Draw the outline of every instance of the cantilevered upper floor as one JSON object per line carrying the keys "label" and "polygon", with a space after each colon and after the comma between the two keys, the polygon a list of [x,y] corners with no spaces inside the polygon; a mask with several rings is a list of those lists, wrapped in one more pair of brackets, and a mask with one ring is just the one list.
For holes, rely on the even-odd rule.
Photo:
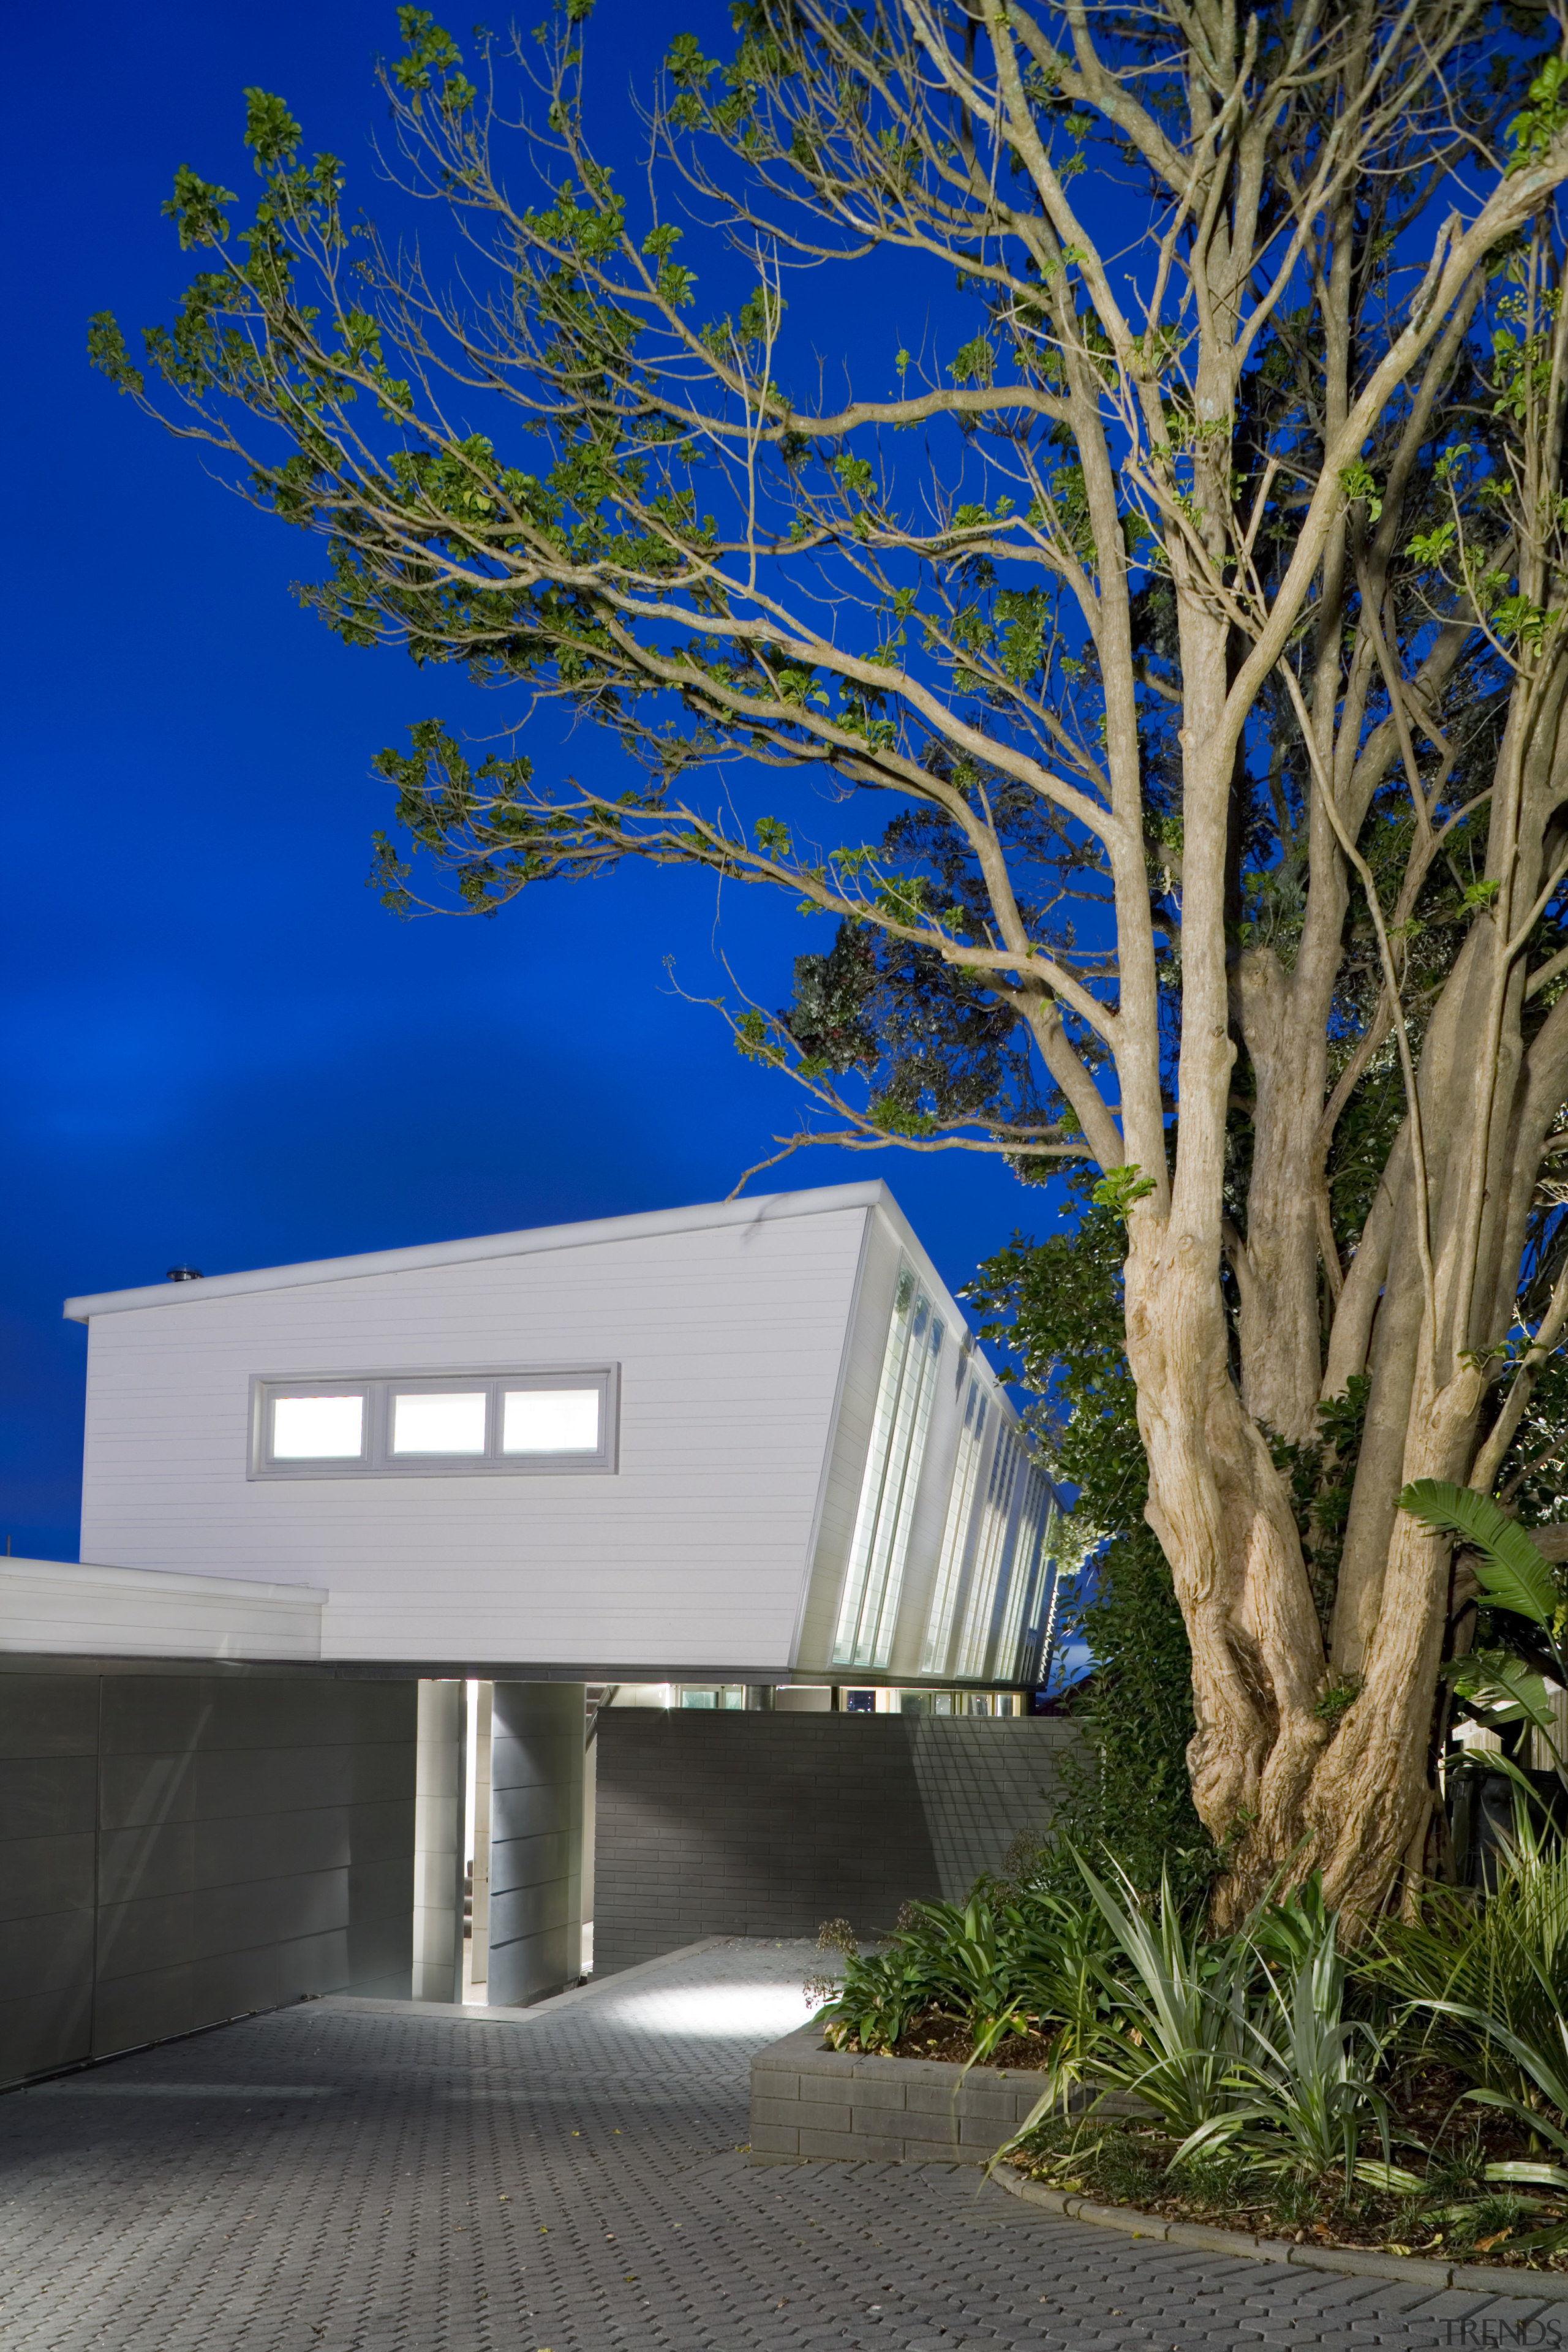
{"label": "cantilevered upper floor", "polygon": [[324,1589],[322,1658],[616,1679],[704,1675],[768,1684],[814,1673],[836,1680],[1004,1684],[1034,1680],[1052,1605],[1051,1489],[1030,1458],[1012,1405],[887,1187],[870,1182],[184,1281],[68,1300],[65,1313],[89,1327],[81,1557],[106,1566]]}

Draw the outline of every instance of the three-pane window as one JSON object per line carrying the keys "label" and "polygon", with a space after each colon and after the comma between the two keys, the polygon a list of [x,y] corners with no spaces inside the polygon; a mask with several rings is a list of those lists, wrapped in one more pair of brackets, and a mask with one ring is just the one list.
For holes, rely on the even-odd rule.
{"label": "three-pane window", "polygon": [[250,1476],[263,1478],[616,1470],[617,1454],[618,1367],[597,1367],[433,1378],[383,1376],[291,1381],[256,1378],[252,1382]]}

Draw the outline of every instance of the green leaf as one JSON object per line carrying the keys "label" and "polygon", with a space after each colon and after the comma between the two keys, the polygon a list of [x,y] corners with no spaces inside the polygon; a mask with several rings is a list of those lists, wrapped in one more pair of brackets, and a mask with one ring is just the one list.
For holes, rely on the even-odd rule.
{"label": "green leaf", "polygon": [[1352,465],[1340,470],[1340,481],[1348,499],[1353,502],[1364,501],[1367,507],[1369,522],[1375,522],[1381,518],[1383,504],[1382,496],[1374,478],[1363,461],[1359,458]]}
{"label": "green leaf", "polygon": [[1478,1553],[1477,1572],[1489,1599],[1541,1626],[1551,1626],[1560,1598],[1553,1570],[1525,1530],[1509,1518],[1492,1498],[1447,1481],[1423,1479],[1407,1486],[1399,1496],[1399,1507],[1436,1531],[1459,1535]]}
{"label": "green leaf", "polygon": [[1446,1662],[1440,1670],[1441,1677],[1461,1696],[1491,1719],[1493,1726],[1527,1720],[1554,1743],[1555,1722],[1544,1678],[1508,1653],[1500,1651],[1472,1651],[1464,1656]]}
{"label": "green leaf", "polygon": [[247,128],[244,143],[255,152],[257,173],[263,173],[292,163],[303,132],[282,99],[253,86],[244,90],[247,106]]}
{"label": "green leaf", "polygon": [[1515,151],[1504,169],[1507,176],[1542,158],[1568,120],[1564,84],[1568,78],[1568,58],[1559,56],[1549,59],[1529,87],[1530,104],[1509,126]]}
{"label": "green leaf", "polygon": [[1154,1181],[1142,1175],[1139,1166],[1133,1164],[1108,1170],[1093,1189],[1091,1198],[1099,1205],[1108,1208],[1125,1221],[1134,1202],[1156,1191]]}
{"label": "green leaf", "polygon": [[118,391],[138,394],[142,390],[142,375],[131,362],[121,330],[110,312],[100,312],[89,320],[88,349],[89,363],[106,374]]}
{"label": "green leaf", "polygon": [[1358,2161],[1353,2170],[1356,2179],[1386,2194],[1415,2196],[1421,2194],[1425,2187],[1424,2179],[1410,2169],[1393,2163],[1369,2159]]}

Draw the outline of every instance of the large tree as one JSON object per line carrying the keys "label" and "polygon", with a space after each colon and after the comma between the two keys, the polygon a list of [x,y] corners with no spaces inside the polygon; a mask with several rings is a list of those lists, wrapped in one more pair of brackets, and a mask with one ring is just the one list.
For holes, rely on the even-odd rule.
{"label": "large tree", "polygon": [[[1027,1173],[1087,1157],[1126,1230],[1125,1324],[1149,1500],[1192,1643],[1194,1802],[1231,1857],[1217,1908],[1231,1916],[1279,1865],[1316,1867],[1353,1919],[1408,1889],[1438,1852],[1433,1699],[1452,1609],[1447,1549],[1396,1503],[1412,1478],[1517,1484],[1557,1438],[1521,1450],[1568,1303],[1550,1169],[1568,1087],[1568,837],[1561,184],[1568,175],[1568,91],[1551,15],[1476,0],[1235,0],[742,2],[726,60],[682,37],[646,102],[647,152],[617,175],[590,143],[584,0],[572,0],[539,43],[455,42],[421,10],[403,9],[382,162],[405,186],[386,231],[347,218],[340,162],[311,160],[282,100],[250,91],[247,138],[264,188],[242,234],[228,193],[183,168],[169,209],[200,271],[138,367],[110,317],[92,323],[98,363],[266,508],[328,540],[330,565],[304,594],[350,642],[394,641],[521,697],[561,698],[619,740],[627,785],[544,787],[521,757],[469,761],[434,722],[384,761],[407,834],[380,845],[384,887],[405,908],[443,867],[470,908],[637,857],[776,887],[841,924],[783,1013],[731,1007],[742,1044],[814,1088],[841,1139],[1004,1153]],[[852,322],[869,276],[911,321],[879,398],[821,392],[864,342]],[[1317,1464],[1304,1539],[1289,1465]],[[762,768],[780,814],[742,803]]]}

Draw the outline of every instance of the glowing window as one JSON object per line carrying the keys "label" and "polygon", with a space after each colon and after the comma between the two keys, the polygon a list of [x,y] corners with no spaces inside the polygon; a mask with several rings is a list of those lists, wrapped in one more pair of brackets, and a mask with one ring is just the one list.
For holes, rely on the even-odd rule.
{"label": "glowing window", "polygon": [[483,1390],[403,1393],[395,1395],[392,1447],[394,1454],[481,1455],[485,1451],[487,1395]]}
{"label": "glowing window", "polygon": [[504,1454],[558,1454],[597,1451],[600,1441],[600,1393],[597,1388],[509,1390],[505,1392],[501,1449]]}
{"label": "glowing window", "polygon": [[361,1393],[277,1396],[272,1406],[271,1452],[275,1460],[292,1461],[360,1458],[363,1450],[364,1394]]}
{"label": "glowing window", "polygon": [[906,1267],[900,1273],[833,1654],[835,1662],[880,1668],[889,1660],[944,1329],[912,1271]]}
{"label": "glowing window", "polygon": [[251,1452],[248,1475],[253,1478],[318,1478],[613,1473],[618,1468],[619,1370],[613,1365],[434,1374],[413,1372],[310,1380],[256,1377],[251,1381]]}
{"label": "glowing window", "polygon": [[1016,1530],[1013,1510],[1018,1474],[1023,1459],[1019,1439],[1010,1432],[1002,1433],[994,1455],[977,1541],[958,1655],[952,1671],[965,1678],[977,1678],[986,1672],[999,1589],[1004,1589],[1011,1566]]}
{"label": "glowing window", "polygon": [[949,1657],[965,1586],[980,1472],[984,1450],[989,1403],[977,1381],[970,1379],[963,1425],[960,1436],[937,1578],[921,1661],[922,1673],[949,1672]]}

